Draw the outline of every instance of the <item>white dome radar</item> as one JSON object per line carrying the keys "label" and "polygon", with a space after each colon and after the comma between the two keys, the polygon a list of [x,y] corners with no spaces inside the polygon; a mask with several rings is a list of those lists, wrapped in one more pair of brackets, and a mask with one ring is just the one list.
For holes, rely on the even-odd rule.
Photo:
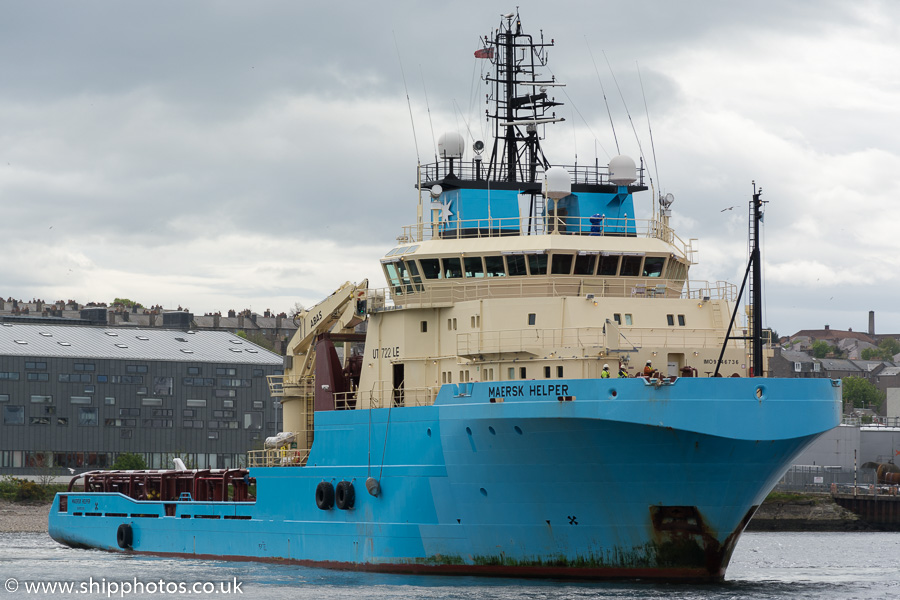
{"label": "white dome radar", "polygon": [[629,185],[637,180],[635,162],[629,157],[622,154],[611,159],[608,166],[609,178],[610,182],[617,185]]}
{"label": "white dome radar", "polygon": [[558,166],[549,168],[545,173],[544,182],[544,196],[557,200],[565,197],[571,194],[571,178],[568,172],[565,168]]}
{"label": "white dome radar", "polygon": [[447,132],[440,136],[438,140],[438,151],[441,158],[446,159],[460,159],[463,155],[465,142],[463,136],[456,132]]}
{"label": "white dome radar", "polygon": [[434,199],[438,199],[441,195],[443,191],[442,186],[438,185],[434,185],[430,190],[430,196]]}

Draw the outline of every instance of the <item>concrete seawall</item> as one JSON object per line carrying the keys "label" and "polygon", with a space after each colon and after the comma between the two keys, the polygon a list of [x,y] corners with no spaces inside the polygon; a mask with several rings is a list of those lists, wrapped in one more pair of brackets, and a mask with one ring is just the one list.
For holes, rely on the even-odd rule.
{"label": "concrete seawall", "polygon": [[861,519],[858,515],[836,504],[830,494],[824,493],[781,494],[777,493],[771,495],[760,507],[746,528],[747,531],[875,531],[881,529]]}

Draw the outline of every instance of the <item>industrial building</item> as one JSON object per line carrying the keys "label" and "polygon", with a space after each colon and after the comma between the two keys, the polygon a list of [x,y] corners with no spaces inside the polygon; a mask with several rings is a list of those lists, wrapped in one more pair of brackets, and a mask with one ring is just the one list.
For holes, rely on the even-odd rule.
{"label": "industrial building", "polygon": [[114,328],[79,325],[0,323],[0,475],[58,474],[110,467],[119,453],[143,454],[149,468],[172,468],[172,459],[177,456],[195,468],[225,468],[244,464],[247,449],[261,448],[265,437],[279,432],[281,406],[270,397],[266,376],[281,374],[283,358],[229,332],[154,328]]}

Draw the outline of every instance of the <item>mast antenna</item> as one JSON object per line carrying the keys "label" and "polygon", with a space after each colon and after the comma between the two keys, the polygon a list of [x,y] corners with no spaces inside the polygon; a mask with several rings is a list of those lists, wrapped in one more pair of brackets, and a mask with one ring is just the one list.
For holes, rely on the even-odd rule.
{"label": "mast antenna", "polygon": [[621,153],[618,142],[614,124],[611,114],[610,108],[603,84],[590,46],[585,35],[585,41],[589,51],[592,61],[601,89],[605,105],[607,110],[614,139],[616,146],[616,151],[617,155]]}
{"label": "mast antenna", "polygon": [[414,145],[416,150],[417,160],[417,165],[421,164],[420,156],[415,129],[413,114],[411,107],[411,103],[401,57],[397,41],[395,32],[392,30],[396,50],[405,92],[411,121],[412,130],[414,138]]}

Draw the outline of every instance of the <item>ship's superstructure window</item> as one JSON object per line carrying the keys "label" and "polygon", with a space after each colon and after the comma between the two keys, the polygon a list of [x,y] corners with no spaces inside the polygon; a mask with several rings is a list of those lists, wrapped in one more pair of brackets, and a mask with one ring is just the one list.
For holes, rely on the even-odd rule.
{"label": "ship's superstructure window", "polygon": [[508,379],[512,380],[515,379],[515,368],[513,367],[509,367],[508,370]]}
{"label": "ship's superstructure window", "polygon": [[597,275],[602,276],[615,276],[618,270],[620,256],[601,256],[600,259]]}
{"label": "ship's superstructure window", "polygon": [[562,365],[558,365],[557,368],[557,376],[558,378],[562,378],[563,376],[563,367]]}
{"label": "ship's superstructure window", "polygon": [[420,324],[420,331],[423,333],[427,333],[427,321],[421,321]]}
{"label": "ship's superstructure window", "polygon": [[625,277],[636,277],[640,275],[641,271],[641,264],[644,257],[638,256],[622,256],[622,263],[620,272],[620,276]]}
{"label": "ship's superstructure window", "polygon": [[528,325],[535,325],[536,323],[536,313],[529,313],[528,316]]}
{"label": "ship's superstructure window", "polygon": [[529,274],[533,276],[538,275],[546,275],[547,269],[548,257],[545,253],[541,252],[539,253],[531,253],[527,255],[527,259]]}
{"label": "ship's superstructure window", "polygon": [[499,256],[484,256],[485,274],[486,277],[502,277],[506,275],[506,270],[505,272],[503,257]]}
{"label": "ship's superstructure window", "polygon": [[525,255],[506,255],[507,269],[509,276],[522,276],[527,275]]}
{"label": "ship's superstructure window", "polygon": [[625,325],[630,326],[633,324],[632,318],[632,314],[625,314]]}
{"label": "ship's superstructure window", "polygon": [[672,314],[668,314],[667,317],[667,324],[670,326],[674,326],[674,315]]}
{"label": "ship's superstructure window", "polygon": [[455,318],[448,318],[447,322],[448,330],[453,331],[453,330],[457,330],[457,319]]}
{"label": "ship's superstructure window", "polygon": [[567,275],[571,273],[573,259],[573,255],[569,254],[553,254],[552,261],[551,274],[558,275]]}
{"label": "ship's superstructure window", "polygon": [[523,366],[524,367],[520,367],[520,379],[526,379],[527,377],[527,368]]}
{"label": "ship's superstructure window", "polygon": [[597,260],[597,253],[590,253],[580,252],[575,258],[575,262],[573,274],[576,275],[584,275],[589,276],[594,274],[595,267]]}
{"label": "ship's superstructure window", "polygon": [[645,258],[643,268],[643,277],[660,277],[662,273],[665,260],[665,258],[649,256]]}
{"label": "ship's superstructure window", "polygon": [[435,258],[433,259],[421,259],[419,263],[423,274],[426,279],[439,279],[441,276],[440,260]]}
{"label": "ship's superstructure window", "polygon": [[544,369],[544,377],[548,379],[551,378],[551,367],[549,366],[545,366]]}
{"label": "ship's superstructure window", "polygon": [[683,325],[684,327],[686,322],[685,319],[685,315],[678,315],[678,325],[683,327]]}
{"label": "ship's superstructure window", "polygon": [[613,316],[614,321],[618,324],[621,325],[622,321],[621,319],[621,315],[619,313],[615,313]]}
{"label": "ship's superstructure window", "polygon": [[464,257],[465,276],[468,278],[482,278],[485,276],[483,264],[481,257]]}
{"label": "ship's superstructure window", "polygon": [[462,267],[460,258],[443,258],[443,269],[444,277],[448,279],[457,278],[462,278]]}

